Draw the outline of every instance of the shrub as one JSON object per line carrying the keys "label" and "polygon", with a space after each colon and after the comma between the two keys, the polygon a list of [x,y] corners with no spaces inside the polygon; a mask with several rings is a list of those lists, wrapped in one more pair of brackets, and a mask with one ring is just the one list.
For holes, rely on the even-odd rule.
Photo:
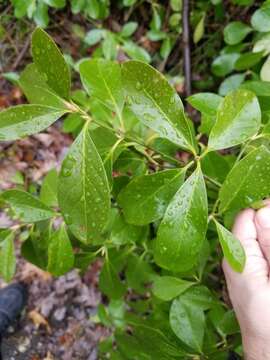
{"label": "shrub", "polygon": [[14,238],[24,229],[21,253],[29,261],[58,277],[74,267],[83,271],[97,258],[104,259],[99,281],[100,290],[106,295],[108,302],[99,306],[96,319],[112,329],[112,336],[100,345],[100,358],[123,359],[183,359],[201,356],[216,359],[225,359],[231,348],[241,353],[239,329],[233,312],[222,300],[223,280],[219,263],[223,254],[235,272],[241,272],[245,264],[245,254],[239,242],[228,229],[237,210],[248,206],[259,207],[260,201],[270,193],[270,152],[264,144],[269,135],[269,126],[261,124],[262,112],[256,95],[248,89],[235,90],[224,97],[210,93],[200,93],[187,98],[188,102],[207,119],[209,139],[207,146],[185,113],[181,99],[162,74],[146,63],[132,60],[122,64],[102,59],[81,60],[79,70],[84,90],[70,91],[71,79],[68,66],[53,40],[39,27],[32,35],[33,64],[28,65],[21,75],[19,83],[30,104],[15,106],[0,112],[0,141],[12,141],[42,131],[66,115],[78,134],[63,162],[59,174],[53,169],[45,178],[38,197],[16,188],[1,193],[1,203],[19,224],[0,232],[1,244],[0,273],[9,282],[15,271]]}

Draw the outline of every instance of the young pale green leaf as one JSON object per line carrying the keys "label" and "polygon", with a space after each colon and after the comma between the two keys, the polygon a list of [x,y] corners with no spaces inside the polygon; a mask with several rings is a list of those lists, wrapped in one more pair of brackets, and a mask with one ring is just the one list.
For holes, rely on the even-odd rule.
{"label": "young pale green leaf", "polygon": [[181,301],[181,295],[179,298],[174,300],[171,307],[170,312],[170,324],[172,329],[178,338],[191,348],[195,350],[200,353],[202,352],[202,348],[205,329],[205,316],[203,310],[199,307],[195,306],[191,303]]}
{"label": "young pale green leaf", "polygon": [[44,105],[63,110],[67,109],[66,105],[63,99],[58,96],[47,84],[47,78],[46,74],[39,72],[35,64],[29,64],[23,71],[20,76],[19,80],[19,84],[25,95],[30,103]]}
{"label": "young pale green leaf", "polygon": [[251,152],[233,167],[222,186],[219,193],[220,205],[219,209],[222,213],[228,210],[238,210],[249,206],[253,203],[263,199],[270,194],[270,151],[263,146],[261,146]]}
{"label": "young pale green leaf", "polygon": [[110,205],[110,198],[108,182],[105,170],[101,159],[92,140],[89,126],[87,123],[72,145],[67,156],[63,162],[58,182],[58,201],[66,223],[74,235],[83,242],[88,243],[92,240],[100,238],[103,229],[107,221]]}
{"label": "young pale green leaf", "polygon": [[241,54],[237,53],[230,53],[226,54],[226,53],[217,57],[213,62],[211,67],[212,71],[215,75],[219,77],[223,77],[231,73],[234,68],[235,63]]}
{"label": "young pale green leaf", "polygon": [[123,209],[124,215],[128,223],[139,225],[144,225],[160,219],[163,215],[169,203],[176,192],[183,183],[185,175],[185,171],[180,169],[172,169],[152,174],[139,176],[134,178],[120,193],[117,200],[119,204]]}
{"label": "young pale green leaf", "polygon": [[215,116],[217,112],[218,107],[222,101],[222,97],[213,93],[198,93],[188,97],[187,100],[192,106],[203,114],[211,116]]}
{"label": "young pale green leaf", "polygon": [[64,225],[62,225],[61,228],[56,231],[51,237],[48,249],[48,271],[55,276],[60,276],[71,270],[74,264],[74,256],[72,246],[67,233]]}
{"label": "young pale green leaf", "polygon": [[261,124],[261,112],[258,100],[252,92],[245,90],[239,89],[228,94],[218,108],[217,116],[217,120],[211,131],[208,146],[210,150],[214,150],[223,149],[237,145],[247,140],[258,132]]}
{"label": "young pale green leaf", "polygon": [[152,290],[154,295],[160,299],[166,301],[170,301],[184,292],[190,287],[195,284],[192,282],[180,279],[175,277],[169,276],[160,276],[162,277],[157,277],[154,279],[153,286]]}
{"label": "young pale green leaf", "polygon": [[56,206],[57,204],[57,185],[58,177],[56,169],[52,169],[46,176],[43,180],[40,192],[40,200],[45,204],[49,206]]}
{"label": "young pale green leaf", "polygon": [[266,32],[270,31],[270,5],[266,3],[266,4],[261,7],[257,10],[255,11],[251,19],[251,23],[254,29],[260,32]]}
{"label": "young pale green leaf", "polygon": [[122,65],[122,72],[124,84],[128,98],[128,105],[137,117],[146,125],[158,133],[161,137],[169,140],[177,145],[188,149],[195,152],[194,137],[189,123],[185,116],[182,102],[175,90],[170,85],[163,75],[149,65],[143,63],[138,61],[128,61]]}
{"label": "young pale green leaf", "polygon": [[193,40],[194,44],[197,44],[202,38],[204,34],[205,30],[205,14],[206,16],[205,12],[202,17],[196,26],[194,32],[193,36]]}
{"label": "young pale green leaf", "polygon": [[117,299],[121,298],[124,294],[126,290],[126,289],[124,285],[120,280],[117,272],[110,260],[106,260],[104,264],[99,278],[99,286],[102,292],[110,298],[113,299]]}
{"label": "young pale green leaf", "polygon": [[45,74],[47,78],[48,86],[52,89],[61,97],[68,99],[70,95],[70,73],[69,68],[63,56],[57,46],[53,40],[45,31],[38,27],[33,33],[32,38],[32,54],[34,62],[39,72]]}
{"label": "young pale green leaf", "polygon": [[245,24],[239,21],[234,21],[232,22],[231,22],[225,27],[224,32],[224,41],[229,45],[235,45],[239,43],[251,32],[252,32],[252,28]]}
{"label": "young pale green leaf", "polygon": [[224,227],[216,221],[215,222],[216,226],[220,243],[223,251],[224,256],[227,261],[234,271],[238,272],[242,272],[244,268],[246,259],[244,250],[241,244],[237,238],[229,231]]}
{"label": "young pale green leaf", "polygon": [[151,57],[150,55],[143,47],[139,46],[134,42],[125,40],[122,48],[127,55],[132,59],[145,62],[146,63],[150,63],[151,61]]}
{"label": "young pale green leaf", "polygon": [[246,53],[240,55],[240,56],[235,63],[234,67],[235,67],[236,70],[240,71],[249,69],[256,65],[261,60],[263,56],[263,52],[259,52],[253,53],[248,52]]}
{"label": "young pale green leaf", "polygon": [[54,123],[58,119],[65,114],[68,110],[63,110],[46,106],[40,105],[18,105],[7,109],[0,112],[0,141],[9,141],[16,140],[23,137],[37,133],[45,129]]}
{"label": "young pale green leaf", "polygon": [[120,65],[115,62],[107,60],[101,59],[92,59],[90,60],[86,60],[81,62],[80,67],[80,72],[81,80],[83,84],[89,95],[95,97],[110,109],[112,110],[121,118],[122,111],[124,103],[124,95],[122,90],[121,71]]}
{"label": "young pale green leaf", "polygon": [[6,237],[1,241],[0,246],[0,273],[6,282],[10,281],[14,275],[16,267],[16,261],[14,244],[13,239],[14,241],[14,234],[11,232],[7,233],[6,232]]}
{"label": "young pale green leaf", "polygon": [[270,56],[269,56],[264,63],[262,67],[260,72],[260,76],[261,80],[266,81],[264,82],[269,82],[270,80]]}
{"label": "young pale green leaf", "polygon": [[34,196],[26,192],[20,190],[12,189],[13,190],[8,190],[1,194],[1,198],[9,205],[17,217],[22,221],[28,223],[36,222],[48,219],[56,215],[49,207],[44,204]]}
{"label": "young pale green leaf", "polygon": [[154,254],[156,263],[166,269],[176,272],[189,270],[197,263],[200,250],[205,237],[207,226],[207,198],[205,185],[201,169],[198,167],[196,171],[190,176],[174,196],[167,209],[158,230]]}

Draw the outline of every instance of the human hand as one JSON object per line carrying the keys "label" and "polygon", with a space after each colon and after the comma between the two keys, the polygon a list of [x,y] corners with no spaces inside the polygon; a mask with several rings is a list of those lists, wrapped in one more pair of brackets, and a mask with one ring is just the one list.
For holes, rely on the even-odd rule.
{"label": "human hand", "polygon": [[246,360],[266,360],[270,359],[270,281],[269,277],[270,269],[270,201],[268,200],[265,207],[256,212],[252,209],[247,209],[243,211],[237,216],[233,229],[234,234],[242,244],[246,254],[246,263],[243,273],[238,273],[234,272],[227,262],[223,259],[223,267],[230,297],[241,329],[244,352]]}

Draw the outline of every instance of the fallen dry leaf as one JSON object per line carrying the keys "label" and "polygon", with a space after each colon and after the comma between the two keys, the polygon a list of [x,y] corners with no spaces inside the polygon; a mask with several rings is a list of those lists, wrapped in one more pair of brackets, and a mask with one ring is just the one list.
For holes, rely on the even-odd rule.
{"label": "fallen dry leaf", "polygon": [[38,328],[42,325],[44,325],[46,328],[48,333],[51,333],[51,329],[49,324],[47,320],[38,312],[35,310],[33,310],[28,313],[28,317],[32,320],[36,327]]}

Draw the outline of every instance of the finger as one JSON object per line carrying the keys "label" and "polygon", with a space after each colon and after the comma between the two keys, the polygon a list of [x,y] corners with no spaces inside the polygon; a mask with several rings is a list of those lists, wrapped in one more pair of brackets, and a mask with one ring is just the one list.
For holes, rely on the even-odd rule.
{"label": "finger", "polygon": [[258,236],[258,240],[261,248],[267,260],[269,265],[270,265],[270,208],[269,201],[267,206],[258,210],[255,216],[255,222],[257,230]]}
{"label": "finger", "polygon": [[254,220],[255,218],[255,211],[252,209],[246,209],[239,213],[236,218],[234,226],[232,231],[235,236],[241,243],[244,249],[246,256],[246,262],[245,267],[242,273],[240,274],[233,271],[226,261],[224,261],[223,267],[227,281],[233,282],[238,281],[236,282],[242,281],[248,279],[249,283],[255,282],[260,278],[264,283],[267,279],[268,275],[268,267],[261,249],[259,244],[257,240],[257,232]]}

